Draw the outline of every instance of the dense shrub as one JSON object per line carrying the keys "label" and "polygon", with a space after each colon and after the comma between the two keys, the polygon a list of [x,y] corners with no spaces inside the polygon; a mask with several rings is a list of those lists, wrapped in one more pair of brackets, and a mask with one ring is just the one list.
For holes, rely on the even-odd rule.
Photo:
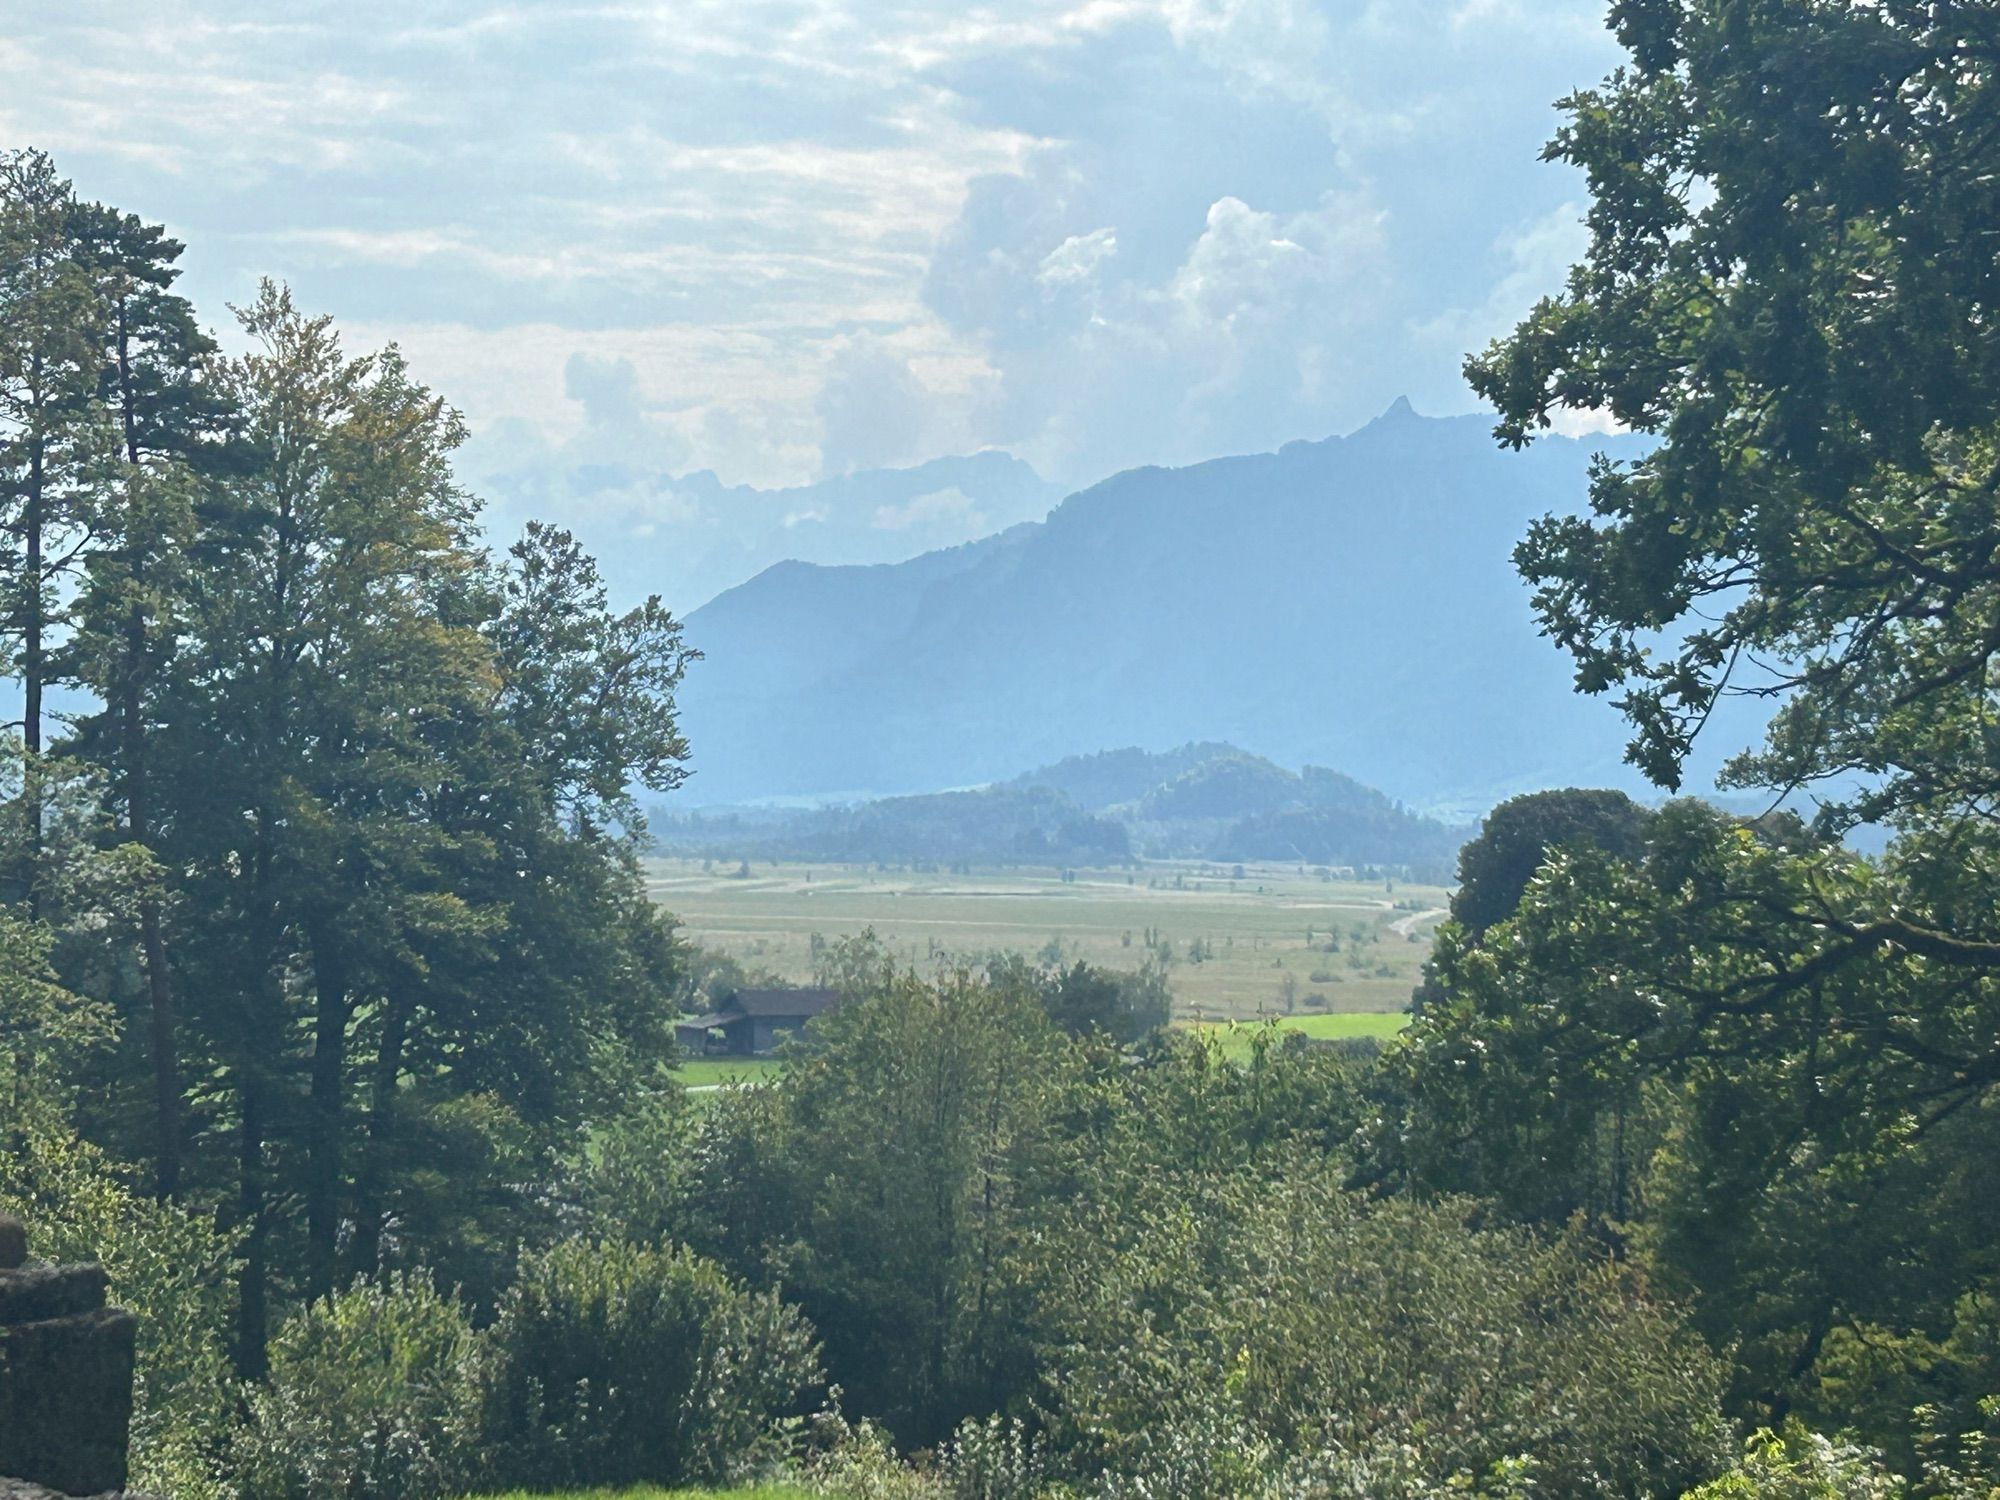
{"label": "dense shrub", "polygon": [[904,1461],[884,1429],[866,1419],[852,1424],[838,1412],[836,1401],[812,1419],[802,1476],[813,1493],[835,1500],[1035,1500],[1052,1492],[1049,1486],[1049,1456],[1043,1439],[1019,1419],[967,1419],[949,1440],[915,1462]]}
{"label": "dense shrub", "polygon": [[1762,1429],[1752,1437],[1739,1464],[1721,1477],[1689,1493],[1684,1500],[1899,1500],[1909,1492],[1904,1481],[1884,1466],[1879,1452],[1833,1440],[1795,1427],[1781,1435]]}
{"label": "dense shrub", "polygon": [[868,1420],[850,1424],[833,1404],[812,1419],[810,1445],[802,1476],[810,1493],[832,1500],[947,1500],[938,1476],[910,1465],[901,1458],[886,1431]]}
{"label": "dense shrub", "polygon": [[34,1255],[54,1261],[100,1261],[107,1271],[111,1300],[138,1316],[137,1361],[131,1439],[132,1478],[135,1486],[190,1500],[221,1494],[221,1459],[236,1393],[226,1341],[231,1300],[228,1272],[234,1244],[203,1214],[137,1194],[100,1150],[71,1136],[31,1130],[13,1152],[0,1152],[0,1206],[30,1223]]}
{"label": "dense shrub", "polygon": [[904,1446],[929,1448],[946,1439],[966,1416],[1002,1408],[1035,1382],[1035,1313],[1019,1254],[1047,1205],[1063,1196],[1088,1052],[1049,1021],[1034,983],[953,968],[932,979],[905,971],[884,970],[872,992],[816,1020],[813,1053],[794,1060],[780,1087],[732,1092],[714,1102],[698,1154],[704,1179],[696,1242],[760,1285],[781,1279],[825,1341],[827,1365],[859,1411],[878,1419]]}
{"label": "dense shrub", "polygon": [[469,1472],[474,1336],[456,1299],[439,1295],[422,1275],[409,1275],[380,1286],[363,1283],[294,1314],[271,1342],[268,1382],[254,1388],[236,1455],[236,1479],[247,1500],[423,1500],[456,1492]]}
{"label": "dense shrub", "polygon": [[811,1325],[773,1294],[748,1291],[711,1263],[683,1249],[651,1249],[618,1242],[569,1241],[525,1263],[489,1333],[481,1372],[480,1431],[489,1477],[509,1485],[541,1486],[720,1483],[758,1470],[774,1457],[779,1423],[820,1378]]}
{"label": "dense shrub", "polygon": [[1043,1493],[1051,1465],[1047,1442],[1018,1418],[1004,1419],[997,1415],[984,1419],[967,1419],[937,1453],[937,1470],[946,1495],[952,1500],[1033,1500]]}
{"label": "dense shrub", "polygon": [[1082,1472],[1100,1471],[1138,1493],[1225,1497],[1265,1493],[1378,1493],[1357,1483],[1353,1465],[1399,1455],[1401,1493],[1503,1473],[1508,1462],[1529,1459],[1538,1490],[1563,1496],[1671,1494],[1716,1474],[1728,1463],[1728,1430],[1718,1411],[1725,1370],[1670,1312],[1640,1300],[1623,1272],[1577,1235],[1547,1241],[1527,1232],[1473,1227],[1466,1205],[1398,1200],[1374,1207],[1332,1181],[1322,1165],[1304,1160],[1279,1174],[1242,1173],[1155,1190],[1095,1257],[1080,1240],[1068,1258],[1075,1280],[1068,1335],[1055,1375],[1065,1445]]}

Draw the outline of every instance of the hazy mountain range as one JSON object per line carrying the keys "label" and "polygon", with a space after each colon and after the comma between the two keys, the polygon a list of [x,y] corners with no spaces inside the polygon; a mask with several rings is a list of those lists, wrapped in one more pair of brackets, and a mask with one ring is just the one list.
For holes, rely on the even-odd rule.
{"label": "hazy mountain range", "polygon": [[1593,451],[1632,456],[1635,439],[1546,437],[1519,454],[1497,448],[1485,417],[1422,418],[1403,401],[1354,434],[1181,468],[1129,470],[1064,500],[1045,520],[889,566],[775,565],[690,614],[686,632],[706,656],[691,673],[681,702],[697,768],[682,804],[916,792],[1005,780],[1024,766],[1126,743],[1153,749],[1223,739],[1291,764],[1330,765],[1408,804],[1465,819],[1512,792],[1563,784],[1638,785],[1622,762],[1623,724],[1610,704],[1574,695],[1568,660],[1539,634],[1509,555],[1533,517],[1582,505]]}
{"label": "hazy mountain range", "polygon": [[678,813],[666,808],[653,820],[652,833],[663,850],[715,857],[904,864],[1116,865],[1140,858],[1189,858],[1397,868],[1429,880],[1450,879],[1457,849],[1472,831],[1411,812],[1379,792],[1333,771],[1308,766],[1298,773],[1228,744],[1199,743],[1156,754],[1133,748],[1072,758],[988,787],[807,808],[745,807]]}
{"label": "hazy mountain range", "polygon": [[480,488],[503,502],[506,513],[561,517],[597,557],[614,596],[631,602],[655,592],[680,615],[779,562],[798,558],[829,565],[896,562],[1044,517],[1063,492],[1022,460],[997,450],[936,459],[911,468],[865,470],[793,488],[771,489],[726,485],[710,471],[674,476],[624,465],[553,462],[493,469],[478,475]]}

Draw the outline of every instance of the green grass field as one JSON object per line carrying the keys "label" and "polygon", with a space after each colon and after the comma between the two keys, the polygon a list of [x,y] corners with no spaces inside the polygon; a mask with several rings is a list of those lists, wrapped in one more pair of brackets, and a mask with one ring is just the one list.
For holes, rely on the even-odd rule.
{"label": "green grass field", "polygon": [[[1406,1012],[1343,1012],[1272,1018],[1268,1021],[1182,1021],[1181,1028],[1214,1036],[1220,1044],[1224,1055],[1233,1061],[1246,1061],[1259,1028],[1266,1024],[1314,1038],[1374,1037],[1386,1040],[1399,1034],[1410,1019]],[[703,1092],[773,1077],[784,1065],[777,1058],[717,1059],[690,1059],[680,1066],[680,1080],[685,1087]]]}
{"label": "green grass field", "polygon": [[1219,1041],[1225,1056],[1240,1061],[1248,1057],[1260,1024],[1271,1024],[1283,1031],[1294,1031],[1315,1039],[1374,1037],[1385,1041],[1399,1034],[1411,1019],[1406,1012],[1365,1012],[1281,1017],[1269,1023],[1212,1022],[1193,1024],[1187,1028],[1213,1036]]}
{"label": "green grass field", "polygon": [[1447,896],[1441,888],[1343,879],[1294,866],[1151,863],[1135,869],[1078,870],[1070,882],[1052,870],[978,870],[965,874],[834,865],[762,864],[740,879],[731,863],[659,858],[648,863],[649,888],[692,940],[793,983],[811,978],[814,936],[828,942],[871,927],[907,959],[921,964],[939,953],[975,955],[1000,949],[1130,969],[1146,958],[1148,936],[1167,953],[1178,1017],[1194,1021],[1400,1010],[1406,1006]]}
{"label": "green grass field", "polygon": [[669,1490],[647,1487],[619,1490],[570,1491],[555,1493],[516,1491],[497,1496],[477,1497],[477,1500],[808,1500],[810,1492],[790,1486],[775,1485],[724,1490],[680,1489]]}
{"label": "green grass field", "polygon": [[760,1081],[776,1073],[782,1065],[779,1059],[760,1057],[756,1058],[693,1058],[682,1061],[678,1077],[684,1087],[701,1089]]}

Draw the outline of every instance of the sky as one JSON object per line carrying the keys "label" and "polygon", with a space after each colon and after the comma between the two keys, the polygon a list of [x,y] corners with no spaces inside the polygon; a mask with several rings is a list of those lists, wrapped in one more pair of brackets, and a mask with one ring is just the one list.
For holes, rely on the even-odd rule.
{"label": "sky", "polygon": [[[1538,159],[1562,97],[1617,65],[1600,0],[798,0],[682,0],[629,4],[342,0],[11,0],[0,44],[0,145],[48,148],[82,194],[165,223],[189,244],[183,290],[217,323],[267,275],[288,281],[305,307],[335,314],[355,351],[393,340],[469,420],[471,474],[667,475],[711,468],[728,483],[778,486],[993,446],[1072,488],[1138,463],[1176,464],[1350,430],[1404,395],[1430,414],[1474,409],[1459,363],[1558,286],[1582,245],[1580,179]],[[622,486],[575,484],[566,503],[585,508]]]}

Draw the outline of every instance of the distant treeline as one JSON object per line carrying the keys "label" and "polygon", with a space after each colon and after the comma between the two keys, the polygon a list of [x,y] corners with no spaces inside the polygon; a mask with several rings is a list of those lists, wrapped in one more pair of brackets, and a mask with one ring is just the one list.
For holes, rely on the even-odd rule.
{"label": "distant treeline", "polygon": [[998,786],[802,810],[736,809],[656,817],[654,829],[663,849],[706,856],[899,864],[1120,864],[1149,856],[1400,869],[1415,879],[1448,880],[1456,851],[1470,832],[1423,816],[1348,777],[1315,766],[1296,773],[1227,744],[1193,744],[1164,754],[1128,749],[1068,759]]}

